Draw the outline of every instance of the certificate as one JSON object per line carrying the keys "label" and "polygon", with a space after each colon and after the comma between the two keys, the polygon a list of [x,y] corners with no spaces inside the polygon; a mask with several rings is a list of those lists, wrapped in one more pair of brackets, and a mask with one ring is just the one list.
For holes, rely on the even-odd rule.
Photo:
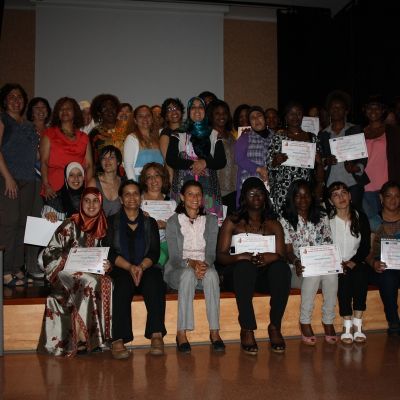
{"label": "certificate", "polygon": [[71,248],[65,265],[64,267],[64,271],[77,272],[85,272],[99,274],[105,274],[103,266],[104,262],[107,258],[109,250],[109,247],[89,247],[85,248],[79,247]]}
{"label": "certificate", "polygon": [[304,266],[303,277],[337,274],[339,273],[343,273],[341,262],[342,260],[338,248],[334,245],[322,245],[320,246],[316,246],[300,247],[301,264]]}
{"label": "certificate", "polygon": [[400,239],[381,239],[381,261],[386,263],[386,269],[395,269],[400,270]]}
{"label": "certificate", "polygon": [[302,130],[306,132],[310,132],[316,135],[318,135],[320,129],[320,125],[319,118],[317,117],[312,117],[304,116],[302,120],[302,122],[301,126]]}
{"label": "certificate", "polygon": [[316,143],[313,143],[300,141],[282,140],[282,152],[288,156],[288,159],[280,165],[314,169],[316,150]]}
{"label": "certificate", "polygon": [[47,220],[48,219],[28,216],[26,223],[24,239],[24,243],[44,247],[48,245],[53,235],[57,228],[61,225],[62,221],[58,221],[54,223]]}
{"label": "certificate", "polygon": [[237,140],[242,134],[243,133],[247,133],[251,131],[251,126],[241,126],[239,128],[238,126],[238,131]]}
{"label": "certificate", "polygon": [[329,139],[330,148],[332,154],[336,156],[337,161],[340,162],[355,160],[368,157],[368,154],[365,139],[364,133],[358,133],[360,134],[349,135],[331,139]]}
{"label": "certificate", "polygon": [[174,214],[175,210],[175,201],[153,200],[143,200],[141,207],[143,211],[145,211],[152,217],[156,220],[166,221]]}
{"label": "certificate", "polygon": [[246,233],[242,233],[233,236],[231,243],[231,254],[241,254],[246,252],[251,253],[254,255],[267,252],[276,253],[275,235],[268,235],[264,236],[259,234]]}

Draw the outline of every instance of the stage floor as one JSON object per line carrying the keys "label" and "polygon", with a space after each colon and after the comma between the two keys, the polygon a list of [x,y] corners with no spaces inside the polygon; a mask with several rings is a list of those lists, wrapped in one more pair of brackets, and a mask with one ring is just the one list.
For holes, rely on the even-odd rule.
{"label": "stage floor", "polygon": [[164,356],[150,356],[148,347],[133,348],[131,359],[121,361],[113,360],[109,351],[69,359],[29,353],[9,353],[0,358],[0,389],[4,400],[19,399],[39,400],[48,399],[96,399],[119,400],[132,399],[183,400],[210,399],[249,400],[253,399],[338,400],[371,399],[400,400],[400,336],[390,338],[384,333],[368,333],[368,342],[364,345],[330,345],[325,343],[321,335],[315,348],[306,347],[299,339],[287,339],[287,352],[283,355],[270,353],[268,341],[259,341],[259,355],[250,356],[241,352],[239,343],[227,343],[226,354],[214,354],[208,344],[193,345],[191,355],[179,354],[173,346],[167,346]]}

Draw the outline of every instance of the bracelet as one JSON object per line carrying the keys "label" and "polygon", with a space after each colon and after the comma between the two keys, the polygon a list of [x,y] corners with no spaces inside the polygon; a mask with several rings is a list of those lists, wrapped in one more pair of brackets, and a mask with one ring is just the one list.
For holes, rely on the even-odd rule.
{"label": "bracelet", "polygon": [[144,272],[146,268],[145,267],[143,263],[140,263],[139,266],[142,270]]}

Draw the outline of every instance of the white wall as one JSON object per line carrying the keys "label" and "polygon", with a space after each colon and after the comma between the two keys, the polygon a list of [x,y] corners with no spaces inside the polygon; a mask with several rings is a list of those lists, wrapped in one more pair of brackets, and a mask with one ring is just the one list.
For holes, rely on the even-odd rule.
{"label": "white wall", "polygon": [[223,20],[226,7],[148,3],[141,2],[112,0],[104,2],[78,1],[50,1],[44,0],[36,3],[35,95],[46,97],[53,104],[58,97],[71,96],[78,100],[89,99],[100,93],[112,93],[136,106],[140,104],[159,104],[167,97],[179,97],[185,102],[192,96],[209,89],[223,98]]}

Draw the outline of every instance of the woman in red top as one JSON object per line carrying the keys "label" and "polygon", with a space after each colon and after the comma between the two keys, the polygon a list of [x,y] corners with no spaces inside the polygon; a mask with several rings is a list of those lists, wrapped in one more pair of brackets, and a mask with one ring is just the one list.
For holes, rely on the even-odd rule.
{"label": "woman in red top", "polygon": [[63,187],[65,166],[74,161],[79,163],[84,166],[87,181],[91,179],[93,175],[93,169],[92,154],[88,136],[79,129],[83,126],[83,117],[79,106],[75,99],[64,97],[56,102],[53,112],[50,124],[50,128],[43,132],[40,144],[41,172],[42,178],[42,194],[46,199],[55,197],[57,191]]}

